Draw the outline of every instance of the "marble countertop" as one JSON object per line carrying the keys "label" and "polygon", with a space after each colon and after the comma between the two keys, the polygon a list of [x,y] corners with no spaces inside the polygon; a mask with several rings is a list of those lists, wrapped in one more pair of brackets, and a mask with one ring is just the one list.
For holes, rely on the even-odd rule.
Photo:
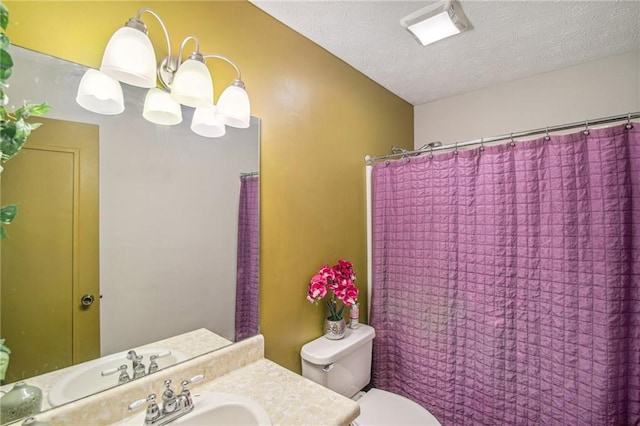
{"label": "marble countertop", "polygon": [[[267,359],[264,358],[206,383],[193,385],[191,391],[193,395],[203,394],[209,392],[216,392],[236,394],[247,397],[261,404],[266,411],[273,426],[284,425],[306,426],[329,425],[349,425],[359,414],[359,406],[356,402],[319,385],[301,376],[290,371]],[[130,417],[113,426],[131,425]],[[194,411],[198,408],[196,404]]]}
{"label": "marble countertop", "polygon": [[98,425],[121,425],[131,421],[132,417],[140,412],[133,413],[127,410],[129,404],[152,393],[161,394],[164,381],[170,379],[175,383],[202,373],[205,379],[190,388],[193,395],[215,392],[229,393],[245,396],[262,405],[267,412],[273,426],[285,425],[306,426],[347,426],[361,413],[358,403],[264,358],[264,336],[258,335],[221,349],[169,367],[134,381],[50,410],[37,416],[37,420],[50,422],[53,426]]}
{"label": "marble countertop", "polygon": [[261,404],[267,412],[273,425],[348,425],[358,416],[360,411],[358,403],[290,371],[267,359],[262,359],[216,379],[199,387],[194,387],[194,392],[222,392],[239,394],[250,398]]}
{"label": "marble countertop", "polygon": [[[206,329],[203,328],[144,345],[133,348],[137,350],[149,348],[170,348],[187,356],[188,359],[213,351],[232,344],[232,342]],[[29,384],[36,386],[43,391],[42,411],[52,408],[48,400],[47,396],[52,386],[65,375],[78,366],[75,365],[23,380]],[[14,387],[14,382],[0,387],[0,391],[7,392]],[[114,375],[114,382],[118,378]],[[93,361],[88,361],[85,363],[90,363]]]}

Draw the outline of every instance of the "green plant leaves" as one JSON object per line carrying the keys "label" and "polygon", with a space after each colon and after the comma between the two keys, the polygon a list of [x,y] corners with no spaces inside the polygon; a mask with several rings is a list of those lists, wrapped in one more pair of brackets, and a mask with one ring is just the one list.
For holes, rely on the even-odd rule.
{"label": "green plant leaves", "polygon": [[0,161],[5,162],[18,153],[22,148],[30,131],[26,131],[24,120],[19,121],[6,121],[1,124],[0,129]]}
{"label": "green plant leaves", "polygon": [[17,204],[12,204],[8,205],[0,207],[0,223],[4,224],[8,224],[12,222],[17,214],[18,208]]}
{"label": "green plant leaves", "polygon": [[[35,104],[30,104],[25,101],[24,105],[15,111],[15,116],[18,120],[22,118],[27,119],[31,116],[39,116],[44,114],[50,110],[51,106],[45,103]],[[31,130],[32,130],[39,126],[34,126],[34,124],[31,124]]]}
{"label": "green plant leaves", "polygon": [[[47,103],[31,104],[25,101],[23,106],[17,109],[13,114],[6,111],[5,107],[8,102],[8,98],[4,92],[4,88],[8,87],[7,79],[12,75],[13,60],[7,49],[11,46],[9,37],[5,33],[9,20],[9,12],[5,4],[0,1],[0,26],[2,30],[0,34],[0,162],[6,162],[21,150],[32,131],[39,127],[42,123],[29,123],[25,120],[32,116],[44,115],[51,108]],[[17,205],[13,204],[0,207],[0,224],[9,224],[13,221],[17,213]],[[0,225],[0,238],[4,239],[8,236],[4,228]]]}
{"label": "green plant leaves", "polygon": [[49,111],[51,107],[47,103],[35,104],[30,104],[26,103],[14,113],[16,117],[12,117],[8,114],[0,114],[0,161],[5,162],[14,156],[21,150],[32,131],[40,126],[42,123],[29,123],[24,120],[33,115],[41,115]]}
{"label": "green plant leaves", "polygon": [[[15,218],[17,214],[18,206],[14,204],[3,206],[0,209],[0,224],[8,224],[12,222]],[[2,225],[0,225],[0,239],[5,239],[9,237]]]}
{"label": "green plant leaves", "polygon": [[5,31],[8,25],[9,19],[9,13],[7,8],[5,4],[4,3],[0,3],[0,26],[4,32]]}
{"label": "green plant leaves", "polygon": [[4,33],[0,34],[0,49],[8,49],[10,46],[10,40],[8,36]]}
{"label": "green plant leaves", "polygon": [[8,11],[4,3],[0,3],[0,23],[3,31],[0,35],[0,84],[3,88],[8,86],[6,80],[11,76],[13,64],[11,56],[7,51],[11,44],[9,38],[4,31],[8,22]]}
{"label": "green plant leaves", "polygon": [[11,76],[12,72],[13,62],[11,57],[7,50],[3,49],[0,49],[0,80],[3,87],[7,87],[6,80]]}

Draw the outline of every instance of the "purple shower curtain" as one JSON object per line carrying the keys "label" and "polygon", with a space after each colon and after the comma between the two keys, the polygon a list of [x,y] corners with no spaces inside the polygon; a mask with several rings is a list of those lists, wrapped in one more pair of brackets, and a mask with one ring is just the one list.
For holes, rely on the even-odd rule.
{"label": "purple shower curtain", "polygon": [[629,130],[620,126],[542,139],[449,153],[376,164],[373,170],[373,289],[370,322],[375,327],[373,385],[407,396],[431,411],[445,425],[640,425],[640,153],[640,123]]}
{"label": "purple shower curtain", "polygon": [[241,176],[241,181],[239,210],[238,233],[237,270],[235,324],[235,342],[259,333],[259,321],[258,317],[259,307],[258,291],[259,283],[259,176]]}

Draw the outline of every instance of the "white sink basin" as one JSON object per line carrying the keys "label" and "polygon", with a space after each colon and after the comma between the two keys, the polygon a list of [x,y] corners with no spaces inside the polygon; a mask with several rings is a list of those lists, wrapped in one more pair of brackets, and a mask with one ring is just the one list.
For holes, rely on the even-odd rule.
{"label": "white sink basin", "polygon": [[[54,407],[118,385],[119,373],[102,377],[101,372],[124,365],[128,366],[127,372],[131,378],[133,376],[132,363],[126,357],[128,351],[121,352],[73,366],[68,368],[68,372],[60,377],[53,385],[50,390],[48,396],[49,403]],[[188,359],[186,355],[178,351],[171,350],[171,354],[156,360],[160,370],[179,362]],[[168,348],[141,348],[135,350],[137,354],[144,357],[143,362],[148,370],[150,355],[168,352]]]}
{"label": "white sink basin", "polygon": [[[244,396],[235,394],[211,392],[213,393],[194,394],[193,398],[194,404],[193,411],[175,420],[168,424],[179,426],[271,426],[271,422],[265,410],[260,404],[253,400]],[[125,425],[130,426],[143,426],[145,416],[144,409],[143,412],[126,420]]]}

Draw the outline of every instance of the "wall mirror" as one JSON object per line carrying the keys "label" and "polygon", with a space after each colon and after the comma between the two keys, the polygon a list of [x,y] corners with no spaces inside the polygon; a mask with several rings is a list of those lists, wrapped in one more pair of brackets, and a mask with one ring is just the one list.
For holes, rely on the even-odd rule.
{"label": "wall mirror", "polygon": [[[102,359],[156,342],[159,346],[153,350],[175,349],[176,361],[195,355],[188,350],[198,347],[201,354],[257,333],[258,227],[259,119],[252,117],[249,129],[227,128],[224,137],[204,138],[189,130],[193,109],[183,107],[183,122],[175,126],[158,126],[141,118],[146,90],[122,84],[125,98],[125,113],[113,116],[92,114],[75,103],[78,84],[87,67],[12,45],[10,52],[15,63],[8,91],[11,105],[21,106],[23,100],[48,103],[53,107],[44,120],[30,119],[46,123],[32,134],[33,145],[3,165],[1,204],[19,203],[18,217],[7,229],[10,238],[1,242],[2,296],[1,337],[11,352],[4,392],[17,380],[32,381],[32,377],[94,358]],[[88,151],[94,150],[94,168],[71,156],[69,171],[73,182],[68,200],[53,194],[54,178],[46,177],[45,171],[59,174],[64,167],[48,156],[31,166],[38,176],[33,185],[40,195],[23,194],[30,171],[14,177],[14,170],[22,168],[22,158],[32,160],[35,151],[53,150],[57,139],[72,143],[88,141]],[[94,268],[98,281],[97,294],[86,291],[84,274],[76,265],[96,256]],[[18,280],[43,268],[46,262],[64,269],[59,276],[49,272],[47,278],[28,278],[33,288],[25,292]],[[76,239],[91,218],[94,209],[96,249]],[[29,218],[31,210],[43,213],[42,223],[20,230],[20,220]],[[70,233],[48,238],[41,233],[52,227],[58,231],[69,217],[77,219],[68,226]],[[176,335],[191,339],[186,351],[170,347]],[[53,254],[44,255],[47,260],[37,260],[34,253],[53,241]],[[40,333],[17,341],[16,334],[23,334],[29,323]],[[18,257],[14,253],[24,232],[31,238]],[[76,192],[89,188],[88,200],[76,202]],[[37,357],[36,365],[24,366],[19,360],[26,357]],[[63,345],[64,356],[49,355],[58,350]],[[253,192],[244,193],[249,181],[253,182]],[[68,249],[72,254],[68,259],[58,254]],[[241,309],[236,311],[236,301],[242,296]],[[64,155],[77,149],[73,147],[62,149]],[[63,319],[50,316],[64,310]],[[86,306],[88,296],[93,296],[93,303]],[[93,178],[97,190],[90,190]],[[35,142],[40,133],[44,142]]]}

